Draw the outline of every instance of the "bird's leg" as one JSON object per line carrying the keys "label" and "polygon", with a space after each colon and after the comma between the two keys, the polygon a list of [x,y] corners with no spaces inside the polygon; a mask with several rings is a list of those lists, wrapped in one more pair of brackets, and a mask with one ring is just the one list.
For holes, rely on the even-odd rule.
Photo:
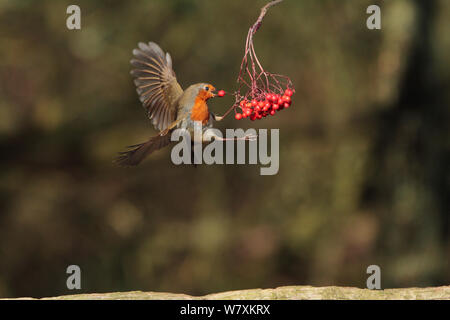
{"label": "bird's leg", "polygon": [[214,130],[208,130],[203,134],[202,139],[203,141],[208,142],[212,140],[213,139],[220,141],[241,141],[243,140],[254,141],[258,138],[256,134],[246,134],[245,136],[239,137],[227,138],[223,138],[222,136],[215,133]]}
{"label": "bird's leg", "polygon": [[224,119],[233,109],[234,111],[235,105],[231,106],[222,116],[218,116],[214,114],[213,115],[214,120],[216,121],[220,121]]}
{"label": "bird's leg", "polygon": [[216,121],[220,121],[224,119],[224,116],[220,116],[213,114],[215,122]]}

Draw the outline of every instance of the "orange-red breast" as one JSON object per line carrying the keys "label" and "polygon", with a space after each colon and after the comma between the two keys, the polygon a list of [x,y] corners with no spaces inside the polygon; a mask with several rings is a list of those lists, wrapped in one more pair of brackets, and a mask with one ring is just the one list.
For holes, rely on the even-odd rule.
{"label": "orange-red breast", "polygon": [[204,127],[212,127],[212,120],[221,120],[222,117],[216,116],[209,111],[206,101],[214,96],[215,87],[207,83],[199,83],[189,86],[184,92],[178,82],[172,67],[172,60],[169,53],[164,54],[163,50],[154,42],[139,43],[137,48],[133,50],[134,57],[130,63],[136,68],[131,71],[140,99],[156,129],[160,130],[159,134],[140,144],[130,146],[130,150],[120,153],[116,161],[119,165],[132,166],[139,164],[149,154],[170,144],[171,132],[177,128],[185,128],[193,133],[194,121],[201,121]]}

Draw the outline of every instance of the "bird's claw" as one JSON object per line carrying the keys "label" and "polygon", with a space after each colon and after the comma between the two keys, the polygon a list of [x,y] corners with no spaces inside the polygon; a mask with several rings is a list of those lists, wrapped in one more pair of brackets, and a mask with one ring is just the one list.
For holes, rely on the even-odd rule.
{"label": "bird's claw", "polygon": [[253,134],[249,134],[249,135],[244,136],[244,140],[252,141],[256,141],[257,139],[257,135]]}

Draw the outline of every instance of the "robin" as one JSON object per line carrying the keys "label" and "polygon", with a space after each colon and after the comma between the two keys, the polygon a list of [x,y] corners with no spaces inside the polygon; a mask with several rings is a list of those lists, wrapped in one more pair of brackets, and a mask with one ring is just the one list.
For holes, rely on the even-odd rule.
{"label": "robin", "polygon": [[[219,121],[224,118],[216,115],[209,111],[207,101],[215,96],[215,87],[207,83],[200,83],[194,84],[183,90],[177,81],[176,76],[172,68],[172,59],[168,52],[164,54],[163,50],[155,43],[151,42],[147,44],[141,42],[133,52],[134,57],[130,62],[135,69],[131,71],[137,90],[138,95],[154,126],[160,132],[155,136],[151,137],[147,142],[127,147],[131,150],[120,152],[116,161],[120,166],[136,166],[146,157],[152,153],[170,144],[172,131],[178,128],[187,129],[191,134],[194,130],[194,124],[200,122],[204,131],[212,127],[213,121]],[[254,137],[246,136],[241,139],[250,140]],[[214,135],[214,139],[227,140],[218,136]],[[232,140],[239,140],[242,138],[236,138]]]}

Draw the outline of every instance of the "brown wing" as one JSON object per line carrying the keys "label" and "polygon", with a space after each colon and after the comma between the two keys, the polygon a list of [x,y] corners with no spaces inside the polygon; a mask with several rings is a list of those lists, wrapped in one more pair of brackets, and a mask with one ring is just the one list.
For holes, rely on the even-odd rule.
{"label": "brown wing", "polygon": [[131,60],[131,64],[136,68],[131,71],[140,99],[147,111],[148,115],[156,129],[160,130],[164,130],[176,119],[177,109],[177,102],[183,91],[176,79],[175,73],[172,69],[172,61],[169,53],[164,54],[163,50],[156,44],[150,41],[148,44],[142,43],[137,44],[139,48],[133,50],[133,54],[135,58]]}

